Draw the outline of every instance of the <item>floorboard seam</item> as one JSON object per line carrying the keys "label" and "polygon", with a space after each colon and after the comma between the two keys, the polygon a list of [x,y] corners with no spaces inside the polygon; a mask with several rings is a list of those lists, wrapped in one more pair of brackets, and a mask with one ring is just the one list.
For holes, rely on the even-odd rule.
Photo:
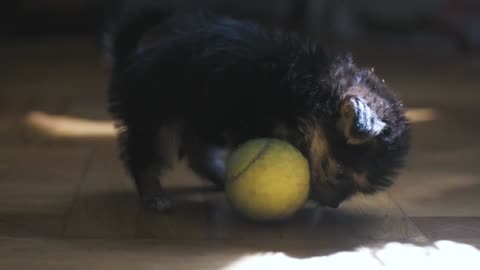
{"label": "floorboard seam", "polygon": [[94,148],[93,148],[87,156],[82,172],[79,182],[75,187],[75,189],[70,205],[65,213],[65,217],[62,226],[61,236],[65,236],[68,224],[71,217],[73,213],[74,208],[81,191],[85,183],[86,179],[86,177],[90,169],[92,164],[93,158],[98,149]]}

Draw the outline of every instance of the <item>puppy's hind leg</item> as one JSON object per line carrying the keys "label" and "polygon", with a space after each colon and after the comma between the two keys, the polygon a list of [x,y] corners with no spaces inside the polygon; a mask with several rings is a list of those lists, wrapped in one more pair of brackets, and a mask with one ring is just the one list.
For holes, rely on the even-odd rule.
{"label": "puppy's hind leg", "polygon": [[168,153],[162,149],[158,150],[159,137],[160,139],[160,146],[165,145],[161,137],[165,136],[162,131],[155,126],[135,123],[137,124],[133,125],[127,126],[124,139],[124,160],[135,182],[137,191],[145,207],[156,210],[160,212],[164,212],[171,209],[172,205],[171,200],[166,197],[162,188],[159,178],[162,172],[168,166]]}

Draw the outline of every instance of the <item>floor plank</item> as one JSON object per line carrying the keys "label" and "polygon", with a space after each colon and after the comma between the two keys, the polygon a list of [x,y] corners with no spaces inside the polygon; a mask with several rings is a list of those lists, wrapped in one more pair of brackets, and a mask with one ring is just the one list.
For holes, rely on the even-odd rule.
{"label": "floor plank", "polygon": [[442,240],[450,240],[458,242],[471,244],[480,248],[480,217],[414,217],[412,219],[424,235],[433,241]]}
{"label": "floor plank", "polygon": [[64,219],[71,206],[72,201],[78,185],[82,180],[90,150],[81,148],[30,147],[12,147],[8,148],[0,148],[0,235],[61,235],[65,221]]}
{"label": "floor plank", "polygon": [[400,241],[421,242],[427,240],[416,227],[394,202],[389,198],[388,194],[380,194],[371,197],[357,196],[337,210],[306,207],[290,220],[275,224],[260,224],[247,221],[232,210],[223,194],[205,194],[204,200],[183,202],[177,209],[166,215],[160,215],[153,213],[146,213],[140,221],[140,236],[164,239],[204,239],[251,243],[254,246],[267,245],[271,248],[292,244],[302,245],[306,242],[313,241],[326,246],[334,242],[347,248],[361,243],[379,241]]}
{"label": "floor plank", "polygon": [[136,230],[136,222],[139,204],[131,182],[117,157],[115,149],[116,146],[112,143],[111,145],[99,146],[93,153],[83,182],[82,182],[66,224],[65,235],[71,237],[134,237]]}
{"label": "floor plank", "polygon": [[391,190],[392,195],[399,203],[409,216],[480,216],[479,200],[480,188],[480,168],[478,164],[478,156],[480,152],[480,145],[477,140],[480,135],[480,126],[473,124],[475,112],[475,108],[463,108],[453,106],[449,108],[438,107],[438,118],[429,123],[418,123],[413,126],[413,139],[412,150],[408,160],[408,166],[402,173]]}
{"label": "floor plank", "polygon": [[210,184],[195,175],[188,167],[188,161],[183,160],[174,163],[172,170],[168,170],[162,177],[162,182],[168,195],[173,200],[174,208],[171,213],[164,214],[160,214],[142,209],[138,219],[137,235],[140,237],[149,237],[167,239],[207,239],[211,237],[209,233],[211,228],[208,219],[212,208],[205,192],[209,190]]}

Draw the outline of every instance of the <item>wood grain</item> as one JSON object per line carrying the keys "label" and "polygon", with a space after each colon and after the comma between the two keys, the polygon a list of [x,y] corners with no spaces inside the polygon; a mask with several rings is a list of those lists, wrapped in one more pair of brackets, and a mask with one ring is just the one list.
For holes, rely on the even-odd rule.
{"label": "wood grain", "polygon": [[17,235],[21,236],[32,235],[42,236],[47,235],[61,235],[66,215],[70,208],[76,189],[81,182],[85,170],[87,158],[91,151],[87,149],[80,148],[26,147],[22,148],[12,147],[8,148],[0,148],[0,202],[0,234],[5,235]]}
{"label": "wood grain", "polygon": [[133,190],[133,185],[128,178],[117,157],[114,144],[106,146],[100,146],[94,150],[91,158],[83,181],[80,186],[66,223],[65,231],[65,235],[69,237],[131,237],[135,235],[137,214],[139,205],[135,194]]}

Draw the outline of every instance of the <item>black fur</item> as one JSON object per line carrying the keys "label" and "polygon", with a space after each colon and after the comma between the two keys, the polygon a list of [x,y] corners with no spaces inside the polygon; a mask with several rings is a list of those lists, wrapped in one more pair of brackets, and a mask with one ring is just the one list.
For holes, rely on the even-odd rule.
{"label": "black fur", "polygon": [[[123,152],[122,158],[135,181],[140,194],[145,201],[166,201],[156,178],[166,168],[169,158],[166,148],[174,136],[179,142],[179,156],[186,155],[192,167],[199,175],[211,179],[221,188],[223,173],[210,164],[209,148],[234,148],[247,140],[260,137],[275,137],[287,140],[301,150],[310,162],[312,173],[312,198],[322,204],[334,206],[358,191],[372,193],[390,185],[393,177],[402,166],[409,147],[409,128],[400,102],[371,71],[358,68],[348,56],[328,57],[317,43],[291,33],[265,29],[255,23],[204,13],[166,17],[167,12],[151,10],[122,22],[112,36],[114,65],[110,89],[110,111],[120,124],[120,140]],[[337,123],[345,117],[339,108],[352,96],[363,100],[375,114],[357,110],[371,122],[385,123],[385,128],[378,134],[368,129],[355,130],[355,125],[348,124],[349,133]],[[140,41],[155,24],[171,26],[165,35],[154,34],[145,45]],[[351,178],[354,172],[364,172],[368,183],[360,185]],[[362,143],[350,143],[347,137],[362,133]],[[323,139],[329,150],[317,152]],[[162,135],[165,129],[174,129],[176,133]],[[164,203],[153,207],[163,210]],[[320,174],[329,176],[322,180]],[[280,126],[284,132],[277,131]]]}

